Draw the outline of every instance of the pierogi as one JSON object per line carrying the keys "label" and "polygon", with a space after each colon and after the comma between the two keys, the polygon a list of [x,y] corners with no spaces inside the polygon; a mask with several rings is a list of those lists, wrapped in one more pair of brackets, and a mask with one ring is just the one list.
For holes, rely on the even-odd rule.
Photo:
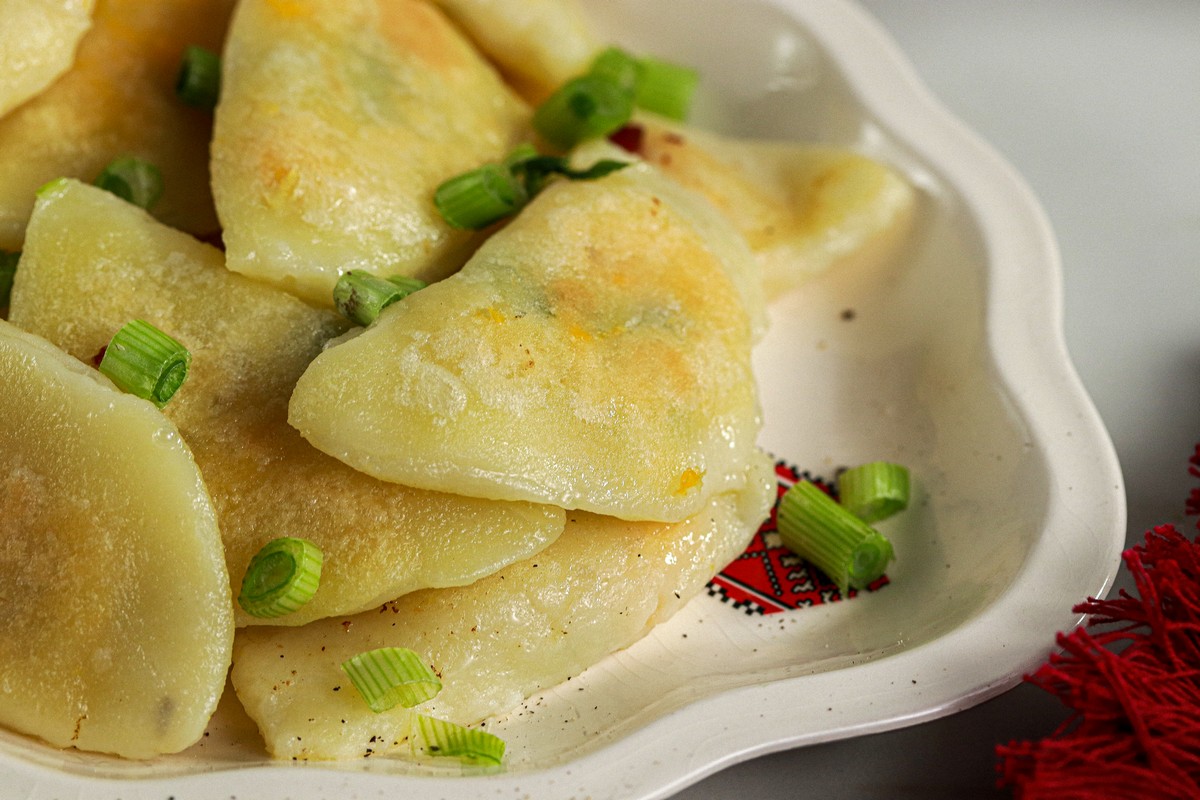
{"label": "pierogi", "polygon": [[[154,164],[163,174],[164,192],[151,211],[165,223],[198,234],[215,234],[218,226],[209,188],[208,155],[212,116],[182,104],[173,91],[183,51],[191,43],[219,50],[234,0],[96,0],[92,28],[82,37],[73,66],[42,93],[0,119],[0,250],[19,250],[37,189],[46,182],[66,176],[90,182],[115,158],[132,155]],[[1,13],[2,28],[7,32],[9,20]]]}
{"label": "pierogi", "polygon": [[71,66],[79,40],[91,25],[91,16],[95,0],[0,0],[0,18],[5,22],[0,28],[0,117],[43,90]]}
{"label": "pierogi", "polygon": [[[305,371],[292,396],[288,420],[315,446],[362,471],[388,481],[482,497],[541,502],[629,519],[678,521],[698,512],[711,496],[742,487],[761,421],[750,361],[752,326],[736,275],[753,274],[753,260],[735,232],[714,215],[700,224],[676,188],[643,165],[632,165],[597,181],[557,182],[541,193],[504,229],[494,234],[460,272],[391,306],[360,335],[321,353]],[[719,256],[733,254],[742,265]]]}
{"label": "pierogi", "polygon": [[387,646],[408,647],[425,657],[443,682],[441,693],[415,710],[466,725],[510,710],[528,696],[577,675],[612,652],[631,645],[698,593],[715,573],[741,553],[769,510],[775,487],[769,458],[754,456],[742,491],[714,496],[695,517],[676,523],[628,522],[581,512],[570,513],[565,533],[544,552],[467,587],[418,592],[358,616],[325,620],[295,629],[243,628],[236,638],[232,681],[239,698],[262,732],[269,752],[277,758],[323,759],[356,757],[382,752],[402,743],[410,711],[400,707],[377,714],[370,710],[338,666],[356,653]]}
{"label": "pierogi", "polygon": [[539,103],[567,80],[587,70],[592,59],[603,46],[576,0],[432,0],[467,33],[483,53],[496,63],[509,82],[530,102]]}
{"label": "pierogi", "polygon": [[760,262],[764,293],[769,300],[832,269],[889,257],[905,238],[917,202],[913,186],[886,164],[848,149],[829,146],[745,140],[716,135],[642,113],[634,123],[640,134],[636,153],[682,185],[706,197],[737,227]]}
{"label": "pierogi", "polygon": [[0,320],[0,572],[0,723],[56,745],[141,758],[183,750],[201,737],[225,685],[233,638],[232,601],[215,514],[195,463],[176,430],[151,403],[122,393],[109,380],[41,339]]}
{"label": "pierogi", "polygon": [[191,374],[165,409],[194,452],[220,519],[230,576],[239,585],[251,557],[271,538],[296,535],[316,543],[326,554],[320,589],[310,603],[294,614],[270,620],[255,619],[238,610],[237,623],[297,625],[319,617],[360,611],[418,588],[466,584],[510,562],[536,554],[563,531],[563,511],[545,506],[474,499],[384,483],[351,469],[309,446],[286,422],[287,402],[295,380],[324,343],[346,327],[338,316],[224,270],[219,250],[159,224],[139,209],[99,189],[67,179],[44,189],[34,214],[13,291],[10,320],[49,339],[79,358],[89,362],[118,328],[130,319],[144,319],[180,340],[192,352]]}
{"label": "pierogi", "polygon": [[223,228],[229,268],[283,288],[317,305],[332,306],[332,291],[340,274],[355,268],[386,276],[397,274],[428,280],[442,277],[461,265],[482,235],[452,228],[435,209],[432,196],[440,182],[489,160],[498,159],[528,136],[529,109],[437,8],[417,0],[241,0],[224,51],[222,94],[217,110],[213,146],[213,193]]}

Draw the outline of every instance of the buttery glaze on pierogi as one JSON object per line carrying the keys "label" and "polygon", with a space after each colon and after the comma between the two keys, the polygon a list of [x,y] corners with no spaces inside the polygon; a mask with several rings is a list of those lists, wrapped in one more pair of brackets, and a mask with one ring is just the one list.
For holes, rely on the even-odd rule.
{"label": "buttery glaze on pierogi", "polygon": [[362,471],[385,480],[482,497],[547,503],[629,519],[677,521],[696,513],[712,495],[742,488],[761,422],[750,358],[753,329],[743,298],[754,297],[753,259],[735,232],[643,165],[632,165],[601,179],[553,184],[484,244],[462,271],[391,306],[363,334],[323,351],[297,381],[288,419],[313,445]]}
{"label": "buttery glaze on pierogi", "polygon": [[[73,65],[55,82],[31,100],[0,117],[0,250],[19,250],[38,187],[59,177],[75,177],[90,183],[115,157],[137,156],[156,166],[163,174],[164,194],[151,210],[162,222],[195,234],[210,235],[219,228],[209,188],[208,151],[212,118],[179,102],[173,89],[183,48],[194,43],[220,51],[233,0],[96,0],[93,23],[80,42]],[[0,34],[24,35],[24,30],[9,26],[9,17],[0,10]]]}
{"label": "buttery glaze on pierogi", "polygon": [[467,725],[514,709],[523,699],[578,674],[608,654],[633,644],[696,595],[713,575],[742,552],[768,512],[776,490],[771,461],[761,452],[749,462],[744,489],[711,497],[696,515],[678,523],[629,522],[582,512],[571,512],[563,535],[539,555],[510,566],[469,586],[413,593],[362,615],[321,621],[298,628],[251,628],[238,631],[232,675],[233,688],[276,758],[323,759],[350,758],[384,752],[402,743],[411,712],[401,706],[376,715],[355,694],[338,664],[357,653],[385,646],[406,646],[425,656],[444,682],[440,694],[414,710]]}
{"label": "buttery glaze on pierogi", "polygon": [[332,290],[341,273],[355,268],[386,276],[400,274],[430,280],[443,277],[463,263],[481,235],[451,228],[433,205],[434,189],[449,177],[500,157],[528,136],[529,109],[438,9],[417,0],[240,0],[225,46],[221,100],[217,109],[213,145],[213,192],[222,225],[229,269],[278,285],[317,305],[332,306]]}
{"label": "buttery glaze on pierogi", "polygon": [[316,543],[326,554],[320,589],[311,602],[293,614],[268,620],[252,618],[237,608],[238,623],[296,625],[325,616],[358,612],[419,588],[464,584],[541,550],[563,531],[564,511],[541,505],[483,500],[380,482],[313,449],[286,422],[288,397],[298,376],[324,343],[347,327],[334,313],[309,307],[297,298],[224,270],[219,250],[160,224],[139,209],[95,187],[66,179],[44,190],[34,213],[12,295],[11,320],[88,362],[127,320],[143,319],[178,338],[192,352],[191,374],[164,410],[191,447],[217,509],[230,575],[239,586],[251,557],[272,538],[295,535]]}
{"label": "buttery glaze on pierogi", "polygon": [[230,590],[215,516],[199,472],[177,430],[148,402],[120,392],[108,379],[43,340],[0,319],[0,603],[0,724],[57,745],[138,758],[180,751],[200,739],[225,685],[233,638]]}
{"label": "buttery glaze on pierogi", "polygon": [[0,116],[42,91],[71,66],[79,40],[90,26],[94,0],[0,0],[0,18],[4,23],[0,28]]}

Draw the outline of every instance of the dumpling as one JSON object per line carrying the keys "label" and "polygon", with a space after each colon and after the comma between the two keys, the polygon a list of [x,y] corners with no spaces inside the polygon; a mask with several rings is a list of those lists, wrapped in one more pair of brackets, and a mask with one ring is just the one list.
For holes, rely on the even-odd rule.
{"label": "dumpling", "polygon": [[542,101],[566,81],[586,71],[603,44],[595,34],[583,10],[576,0],[432,0],[467,33],[481,50],[498,65],[508,79],[527,100],[536,103]]}
{"label": "dumpling", "polygon": [[596,181],[558,182],[545,189],[507,227],[493,235],[459,273],[393,304],[362,334],[320,354],[307,369],[293,392],[288,419],[316,447],[367,473],[388,481],[484,497],[541,502],[629,519],[677,521],[696,513],[712,495],[741,488],[761,421],[749,355],[753,333],[740,279],[754,263],[737,234],[714,213],[700,225],[681,191],[643,165],[632,165]]}
{"label": "dumpling", "polygon": [[151,403],[120,392],[106,378],[41,339],[0,320],[0,508],[0,724],[60,746],[140,758],[183,750],[201,737],[224,688],[234,638],[230,589],[214,512],[196,466],[176,430]]}
{"label": "dumpling", "polygon": [[770,300],[829,270],[856,262],[885,258],[895,251],[908,230],[916,204],[916,191],[899,173],[877,160],[844,148],[793,143],[772,143],[723,137],[673,123],[648,114],[640,114],[633,126],[636,153],[672,179],[707,198],[739,229],[760,262],[764,294]]}
{"label": "dumpling", "polygon": [[244,0],[239,4],[225,50],[221,101],[217,107],[213,149],[213,187],[230,269],[272,283],[316,304],[332,307],[332,290],[341,272],[354,269],[435,279],[462,265],[481,235],[450,228],[433,205],[435,187],[450,177],[502,156],[528,136],[529,111],[469,42],[432,6],[415,0]]}
{"label": "dumpling", "polygon": [[94,0],[0,0],[0,17],[5,23],[0,29],[0,117],[43,90],[68,69],[73,61],[79,40],[90,26]]}
{"label": "dumpling", "polygon": [[212,116],[181,104],[173,90],[184,47],[196,43],[219,51],[234,0],[96,0],[93,25],[80,43],[74,65],[46,91],[0,119],[0,250],[19,250],[39,186],[66,175],[90,182],[116,157],[135,155],[157,166],[164,176],[164,193],[152,210],[163,222],[196,234],[213,235],[218,226],[209,188],[208,152]]}
{"label": "dumpling", "polygon": [[269,752],[277,758],[324,759],[357,757],[385,751],[402,742],[409,712],[401,707],[378,714],[371,711],[340,670],[340,663],[358,653],[385,646],[407,647],[426,657],[443,682],[442,692],[416,710],[465,725],[514,709],[525,697],[575,676],[610,653],[633,644],[699,592],[709,579],[742,551],[767,514],[775,492],[769,459],[756,455],[744,490],[711,498],[698,515],[679,523],[626,522],[585,513],[571,513],[564,535],[541,554],[467,587],[419,592],[359,616],[327,620],[292,629],[247,629],[238,632],[231,678],[239,699],[262,733]]}
{"label": "dumpling", "polygon": [[48,338],[80,359],[90,360],[120,326],[134,317],[146,320],[179,339],[193,354],[189,378],[165,409],[191,447],[211,493],[220,520],[230,575],[239,587],[249,560],[267,541],[280,536],[298,536],[315,542],[325,553],[321,587],[311,602],[291,615],[268,621],[251,618],[239,609],[237,623],[297,624],[323,616],[357,612],[418,588],[464,584],[541,550],[563,530],[563,511],[533,504],[486,501],[383,483],[355,471],[309,446],[286,422],[287,402],[295,380],[324,343],[346,327],[333,313],[312,308],[292,296],[224,270],[219,250],[159,224],[137,208],[93,187],[64,180],[44,191],[32,220],[12,294],[11,321]]}

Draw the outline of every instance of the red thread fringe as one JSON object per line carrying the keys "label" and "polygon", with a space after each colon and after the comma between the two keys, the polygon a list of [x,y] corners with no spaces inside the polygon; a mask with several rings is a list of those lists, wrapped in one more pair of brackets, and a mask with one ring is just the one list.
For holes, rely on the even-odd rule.
{"label": "red thread fringe", "polygon": [[[1088,626],[1056,638],[1061,651],[1025,680],[1055,695],[1073,712],[1051,736],[1035,742],[1013,742],[997,747],[999,785],[1012,787],[1018,800],[1090,800],[1094,798],[1200,798],[1200,537],[1191,542],[1171,524],[1148,531],[1145,541],[1122,554],[1140,598],[1122,590],[1114,600],[1088,599],[1074,610],[1089,615]],[[1186,501],[1187,514],[1200,514],[1200,490],[1192,489]],[[1200,479],[1200,444],[1189,461],[1189,473]]]}

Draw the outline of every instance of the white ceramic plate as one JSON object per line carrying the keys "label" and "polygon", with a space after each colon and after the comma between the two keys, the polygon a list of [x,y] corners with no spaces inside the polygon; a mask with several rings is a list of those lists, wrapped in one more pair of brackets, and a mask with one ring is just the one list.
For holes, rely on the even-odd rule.
{"label": "white ceramic plate", "polygon": [[662,798],[722,767],[762,753],[917,723],[971,706],[1014,685],[1049,653],[1056,633],[1078,623],[1071,606],[1110,587],[1125,531],[1123,486],[1112,447],[1068,360],[1061,333],[1060,271],[1054,240],[1035,201],[1012,171],[932,100],[888,38],[862,11],[844,0],[590,0],[599,25],[629,47],[699,66],[705,78],[701,120],[729,134],[850,144],[899,166],[922,191],[917,228],[902,258],[885,267],[830,276],[775,304],[771,334],[756,352],[766,417],[763,446],[803,468],[830,476],[837,466],[880,458],[903,461],[917,477],[917,501],[902,517],[885,523],[899,553],[886,588],[851,600],[765,616],[749,616],[711,597],[701,597],[646,639],[492,726],[508,740],[511,763],[503,775],[461,776],[382,759],[323,766],[269,763],[252,725],[231,702],[223,705],[206,740],[182,755],[142,764],[54,750],[0,731],[0,799],[74,798],[138,800],[244,798],[305,800],[392,797]]}

